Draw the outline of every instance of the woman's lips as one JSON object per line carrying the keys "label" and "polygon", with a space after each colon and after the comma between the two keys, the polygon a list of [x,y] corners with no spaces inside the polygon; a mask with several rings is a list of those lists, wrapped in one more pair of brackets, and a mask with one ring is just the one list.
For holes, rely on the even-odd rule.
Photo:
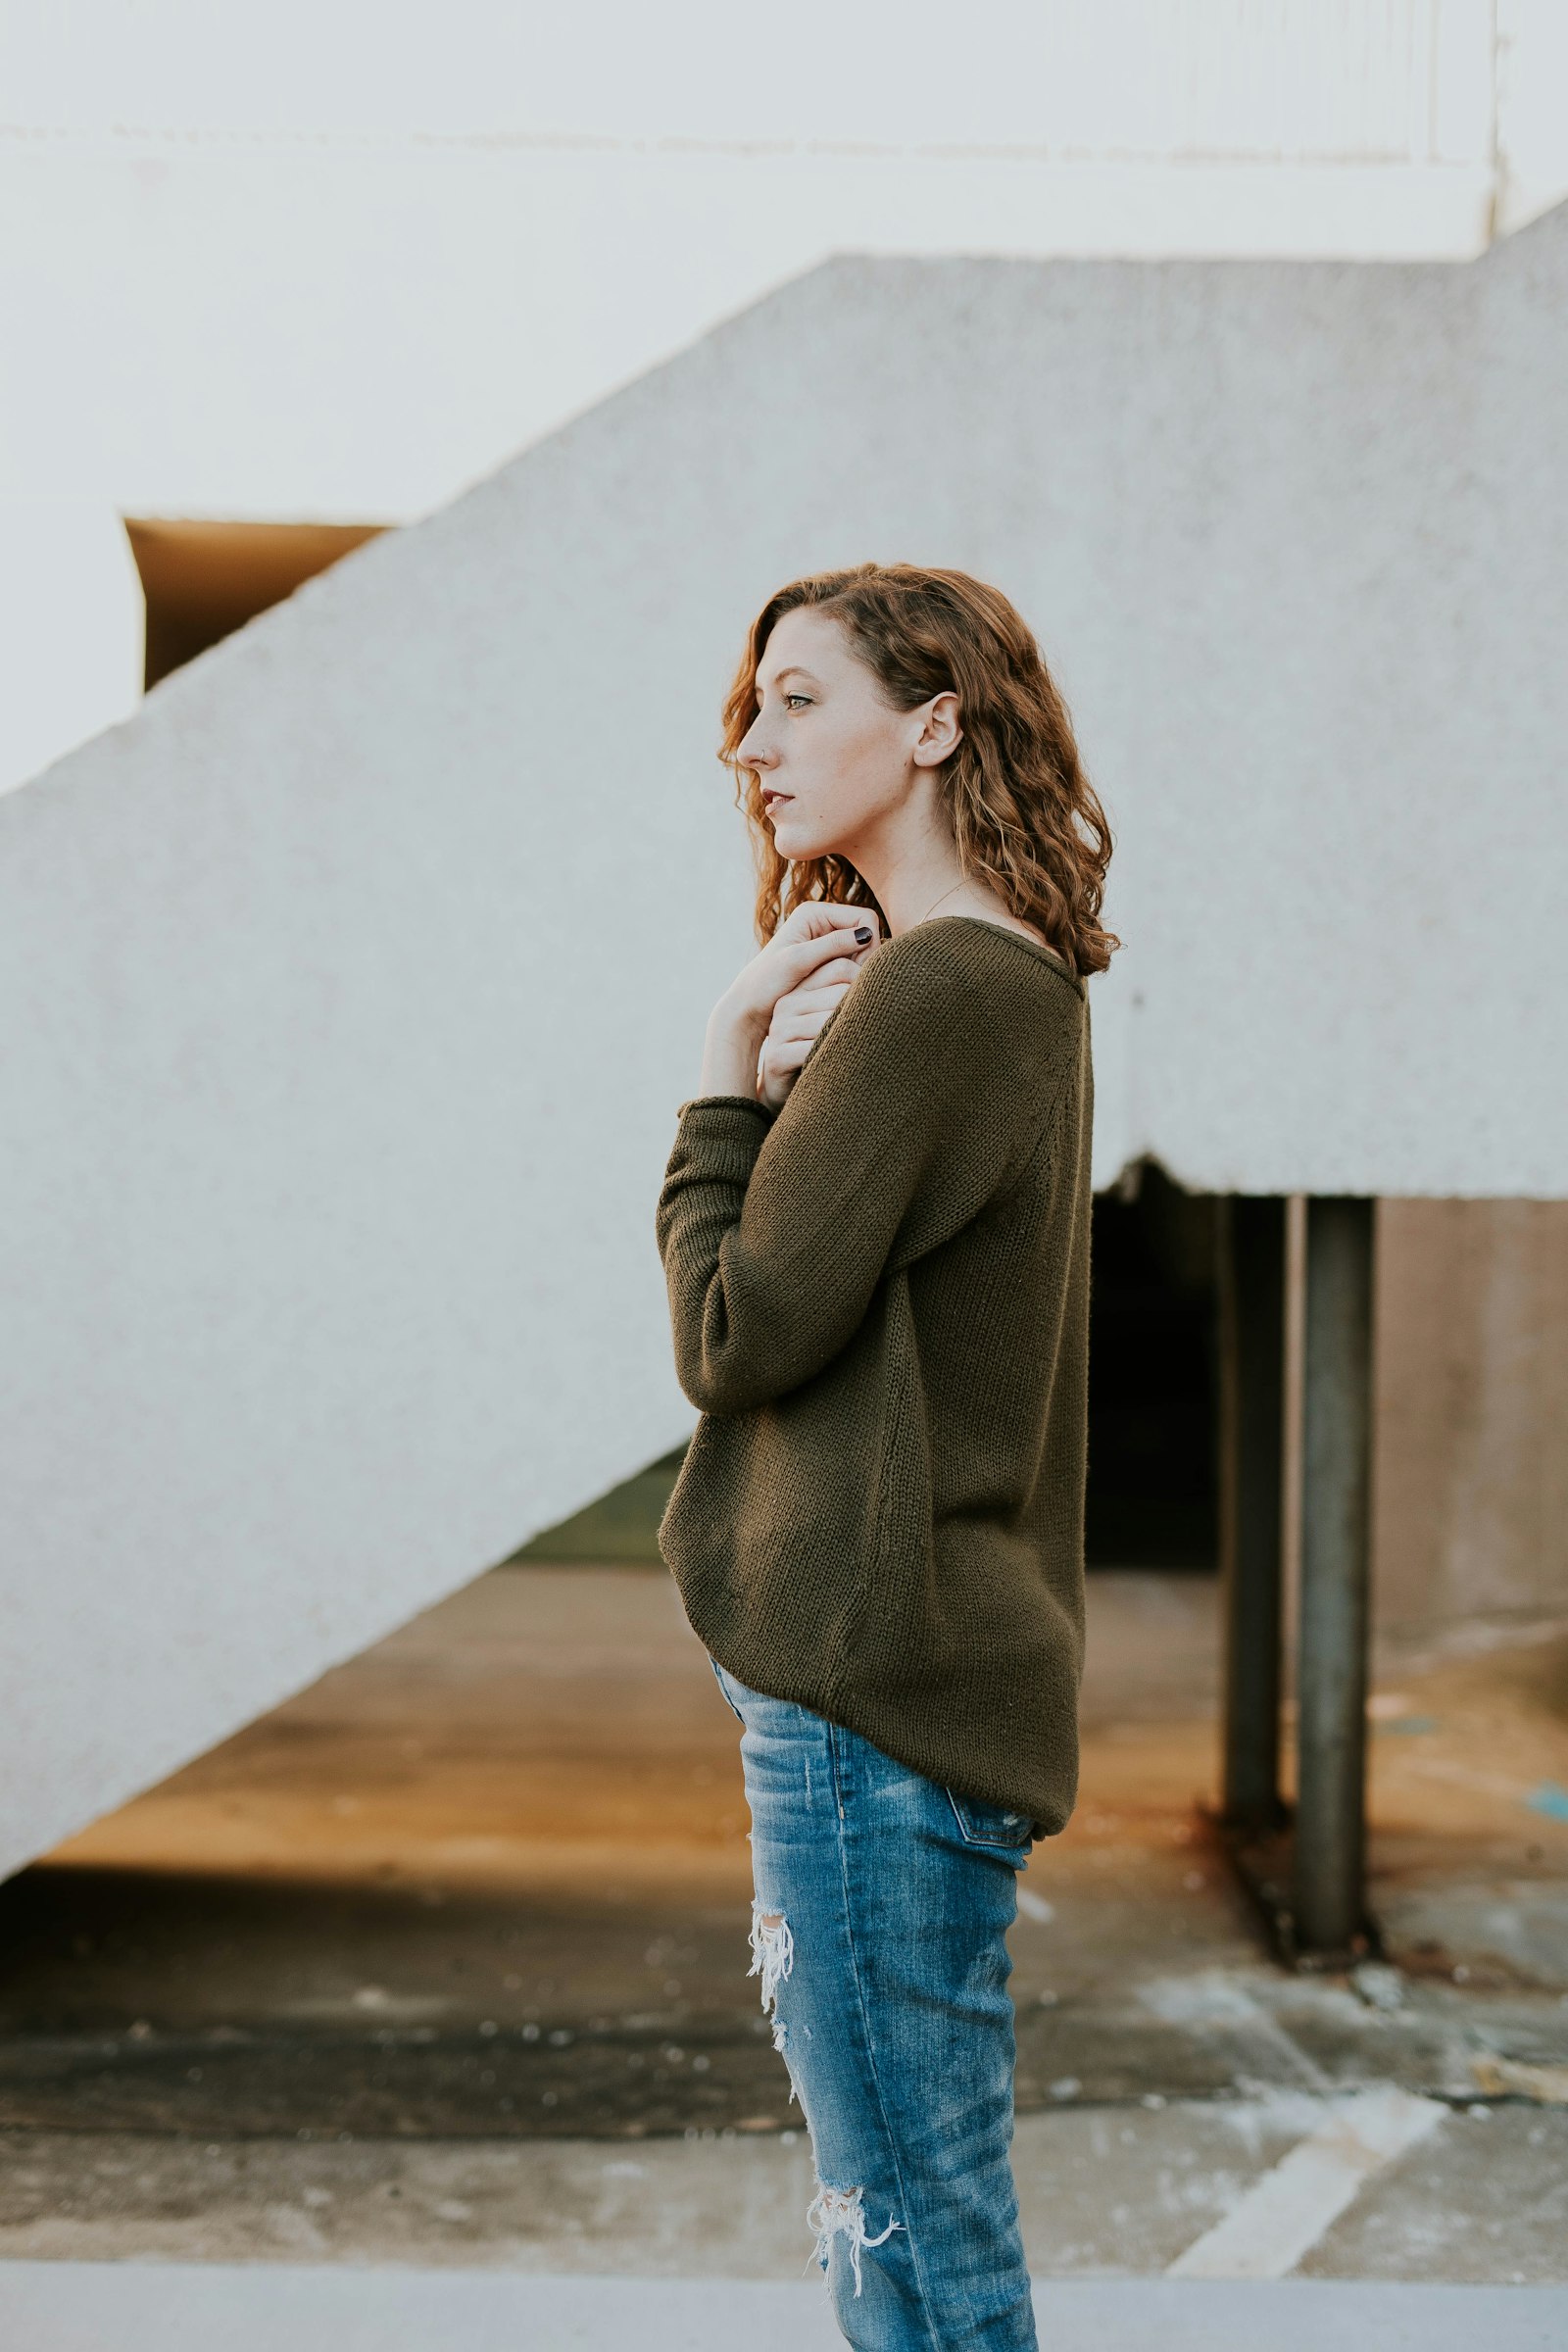
{"label": "woman's lips", "polygon": [[787,802],[792,796],[775,791],[765,789],[762,796],[765,812],[771,813],[777,806]]}

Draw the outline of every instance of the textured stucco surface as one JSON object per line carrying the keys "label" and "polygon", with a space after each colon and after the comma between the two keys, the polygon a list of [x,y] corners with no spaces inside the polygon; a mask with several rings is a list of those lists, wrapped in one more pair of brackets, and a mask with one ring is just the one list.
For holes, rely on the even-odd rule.
{"label": "textured stucco surface", "polygon": [[1568,342],[1568,211],[1468,266],[839,263],[801,282],[548,441],[429,523],[379,541],[158,690],[138,715],[0,804],[0,1046],[5,1061],[0,1498],[10,1594],[0,1765],[12,1864],[175,1765],[674,1441],[688,1417],[670,1377],[650,1207],[708,1005],[745,948],[743,854],[711,752],[714,710],[747,613],[782,575],[869,554],[965,564],[1004,584],[1040,628],[1121,832],[1112,916],[1129,946],[1097,993],[1101,1180],[1146,1151],[1193,1187],[1527,1196],[1568,1192],[1556,935],[1563,841],[1565,451],[1556,420]]}

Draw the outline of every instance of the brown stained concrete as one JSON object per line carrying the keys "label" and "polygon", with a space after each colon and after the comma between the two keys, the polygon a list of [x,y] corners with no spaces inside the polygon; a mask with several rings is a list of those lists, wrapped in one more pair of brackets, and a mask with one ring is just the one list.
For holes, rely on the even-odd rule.
{"label": "brown stained concrete", "polygon": [[[798,2121],[746,1967],[750,1884],[735,1726],[662,1572],[527,1566],[497,1570],[0,1889],[0,2126],[30,2132],[176,2133],[204,2139],[527,2139],[790,2130]],[[1306,2097],[1384,2078],[1454,2100],[1474,2098],[1478,2059],[1540,2067],[1568,2061],[1567,1824],[1530,1799],[1568,1781],[1563,1638],[1468,1656],[1406,1655],[1385,1663],[1373,1711],[1374,1891],[1403,1975],[1370,1988],[1285,1975],[1270,1960],[1204,1818],[1214,1766],[1214,1593],[1206,1578],[1100,1575],[1093,1579],[1081,1805],[1066,1835],[1035,1848],[1013,1937],[1020,2114],[1168,2100]]]}
{"label": "brown stained concrete", "polygon": [[1372,1897],[1390,1958],[1417,1979],[1503,1992],[1512,1987],[1568,1993],[1568,1628],[1545,1626],[1528,1640],[1502,1642],[1473,1652],[1416,1653],[1404,1667],[1393,1658],[1372,1705],[1371,1802],[1375,1830]]}

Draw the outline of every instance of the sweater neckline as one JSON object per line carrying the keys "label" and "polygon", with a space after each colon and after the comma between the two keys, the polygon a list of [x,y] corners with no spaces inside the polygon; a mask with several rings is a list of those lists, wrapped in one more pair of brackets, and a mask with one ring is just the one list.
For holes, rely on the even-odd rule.
{"label": "sweater neckline", "polygon": [[[912,926],[911,930],[947,923],[962,923],[978,927],[1011,942],[1027,954],[1046,964],[1077,990],[1082,990],[1082,977],[1072,970],[1058,954],[1044,945],[986,917],[961,913],[934,916]],[[907,932],[897,936],[907,937]]]}

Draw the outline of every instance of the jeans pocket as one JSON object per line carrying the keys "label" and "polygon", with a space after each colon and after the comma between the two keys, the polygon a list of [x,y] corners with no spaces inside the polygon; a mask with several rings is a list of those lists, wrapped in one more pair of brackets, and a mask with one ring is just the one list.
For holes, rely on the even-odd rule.
{"label": "jeans pocket", "polygon": [[991,1803],[963,1796],[950,1788],[946,1790],[961,1836],[966,1843],[1016,1849],[1032,1844],[1032,1823],[1029,1813],[1011,1811]]}
{"label": "jeans pocket", "polygon": [[736,1706],[727,1687],[724,1673],[716,1660],[710,1655],[710,1663],[712,1668],[719,1690],[731,1711],[744,1726],[746,1720],[740,1709]]}

